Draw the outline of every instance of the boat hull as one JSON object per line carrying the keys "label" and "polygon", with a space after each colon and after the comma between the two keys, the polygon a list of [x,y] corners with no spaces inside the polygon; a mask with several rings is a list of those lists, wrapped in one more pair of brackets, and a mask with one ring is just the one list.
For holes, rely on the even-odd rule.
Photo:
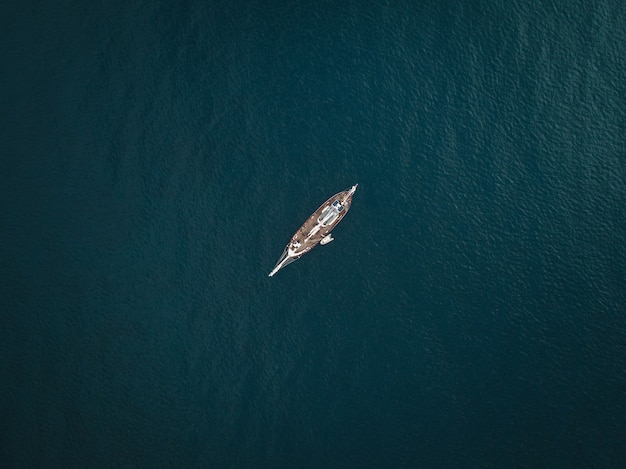
{"label": "boat hull", "polygon": [[287,265],[298,259],[319,244],[337,225],[345,216],[349,210],[352,202],[352,197],[356,190],[358,183],[348,190],[337,193],[325,201],[303,224],[292,237],[272,271],[269,274],[270,277]]}

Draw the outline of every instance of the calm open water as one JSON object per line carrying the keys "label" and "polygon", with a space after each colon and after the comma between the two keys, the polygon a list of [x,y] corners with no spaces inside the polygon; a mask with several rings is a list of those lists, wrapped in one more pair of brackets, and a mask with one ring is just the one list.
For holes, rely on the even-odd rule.
{"label": "calm open water", "polygon": [[[483,1],[102,1],[8,1],[0,4],[0,467],[576,467],[617,468],[626,465],[626,5],[622,0]],[[333,233],[337,241],[316,249],[272,278],[266,277],[292,233],[328,196],[359,182],[350,213]]]}

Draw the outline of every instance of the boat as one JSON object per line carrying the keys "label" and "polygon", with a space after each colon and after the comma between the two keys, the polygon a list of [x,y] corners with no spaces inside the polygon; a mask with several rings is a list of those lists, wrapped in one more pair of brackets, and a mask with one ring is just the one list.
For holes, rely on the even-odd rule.
{"label": "boat", "polygon": [[350,208],[352,202],[352,198],[357,188],[357,183],[348,190],[337,193],[324,202],[304,223],[295,233],[285,248],[274,268],[269,274],[271,278],[282,268],[294,262],[307,253],[318,244],[324,245],[334,240],[330,233],[345,216]]}

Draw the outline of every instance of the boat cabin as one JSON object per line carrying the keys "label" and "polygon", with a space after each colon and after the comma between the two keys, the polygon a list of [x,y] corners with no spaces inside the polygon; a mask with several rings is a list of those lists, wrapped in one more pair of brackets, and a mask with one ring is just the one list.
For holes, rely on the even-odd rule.
{"label": "boat cabin", "polygon": [[324,226],[328,226],[335,222],[339,215],[344,209],[343,205],[336,199],[332,204],[324,209],[321,214],[318,218],[318,223]]}

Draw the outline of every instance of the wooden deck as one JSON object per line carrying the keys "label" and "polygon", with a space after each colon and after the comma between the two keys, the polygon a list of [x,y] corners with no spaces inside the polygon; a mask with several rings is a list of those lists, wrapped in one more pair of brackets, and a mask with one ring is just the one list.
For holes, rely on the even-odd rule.
{"label": "wooden deck", "polygon": [[[345,216],[349,210],[352,200],[352,194],[348,195],[350,191],[343,191],[331,197],[318,208],[304,223],[297,231],[290,240],[289,247],[290,255],[302,255],[306,253],[321,242],[322,238],[329,234]],[[316,226],[318,226],[318,219],[325,208],[331,206],[335,201],[339,201],[344,208],[333,222],[326,226],[319,225],[319,230],[315,231]],[[299,242],[300,246],[296,247]]]}
{"label": "wooden deck", "polygon": [[[352,198],[358,184],[347,190],[334,195],[321,205],[304,223],[295,233],[286,247],[273,270],[269,274],[270,278],[272,276],[282,268],[298,259],[320,243],[322,239],[330,233],[334,228],[345,216],[349,210],[352,202]],[[335,201],[338,201],[344,209],[339,212],[334,220],[326,225],[319,224],[318,219],[324,210],[332,205]]]}

